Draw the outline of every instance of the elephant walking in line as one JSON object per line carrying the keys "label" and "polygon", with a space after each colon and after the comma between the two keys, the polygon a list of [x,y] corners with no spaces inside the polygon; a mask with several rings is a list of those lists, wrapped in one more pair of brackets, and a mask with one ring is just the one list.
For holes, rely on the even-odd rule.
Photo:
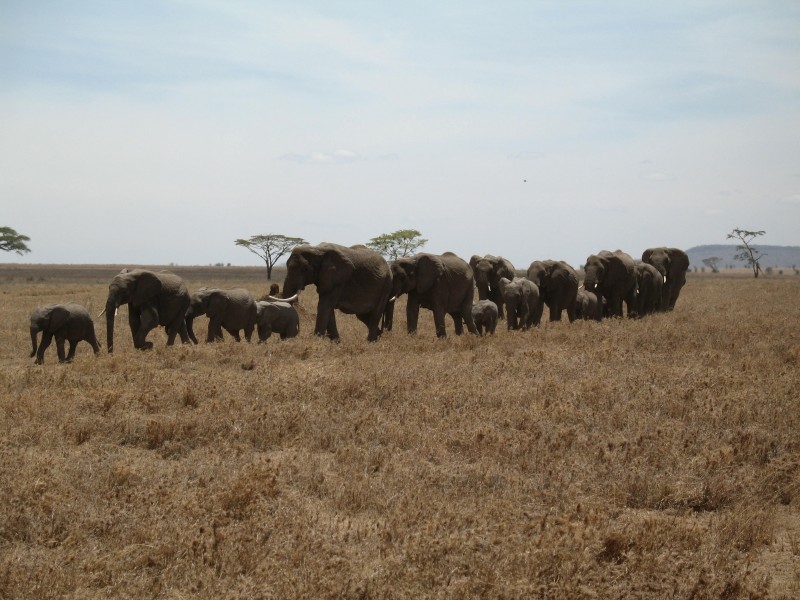
{"label": "elephant walking in line", "polygon": [[527,329],[534,325],[534,314],[539,301],[540,293],[536,284],[526,278],[516,278],[511,281],[504,277],[499,280],[499,287],[507,308],[507,322],[508,330]]}
{"label": "elephant walking in line", "polygon": [[160,325],[165,327],[168,335],[167,345],[173,345],[176,335],[180,335],[182,343],[191,343],[186,327],[185,316],[190,304],[190,296],[183,279],[174,274],[138,269],[130,270],[124,269],[110,282],[108,297],[104,311],[107,324],[107,349],[109,353],[113,352],[114,319],[117,308],[122,305],[128,304],[129,323],[135,349],[152,349],[153,343],[145,340],[151,330]]}
{"label": "elephant walking in line", "polygon": [[[392,287],[392,276],[388,265],[381,255],[362,245],[349,247],[324,242],[316,246],[308,245],[295,246],[287,262],[287,272],[282,294],[287,300],[310,284],[316,285],[319,298],[314,334],[339,340],[334,311],[338,309],[347,314],[355,314],[368,328],[368,341],[376,341],[380,334],[380,321],[390,296]],[[272,300],[281,300],[277,298],[268,298]]]}
{"label": "elephant walking in line", "polygon": [[642,256],[642,261],[652,265],[657,269],[663,278],[662,295],[659,310],[666,311],[673,310],[682,288],[686,281],[686,273],[689,267],[689,258],[685,252],[677,248],[659,247],[646,249]]}
{"label": "elephant walking in line", "polygon": [[[456,335],[462,335],[465,322],[469,333],[478,334],[473,320],[472,311],[475,284],[471,267],[462,259],[449,251],[441,255],[422,253],[414,256],[400,258],[391,264],[393,297],[408,293],[407,310],[407,328],[409,335],[416,332],[420,307],[432,310],[437,336],[441,338],[446,337],[445,324],[445,315],[449,314],[453,320]],[[393,301],[386,306],[386,325],[389,330],[393,319]]]}
{"label": "elephant walking in line", "polygon": [[[45,352],[55,337],[59,363],[71,362],[74,356],[78,342],[85,341],[91,345],[95,354],[99,353],[100,349],[95,333],[93,321],[88,311],[80,304],[71,302],[62,304],[54,304],[34,309],[30,318],[30,333],[32,345],[31,357],[36,356],[36,364],[43,364]],[[65,341],[69,341],[69,352],[65,355]],[[37,345],[38,332],[42,333],[41,344]]]}
{"label": "elephant walking in line", "polygon": [[532,262],[527,271],[527,278],[536,284],[539,290],[539,298],[533,318],[533,325],[540,325],[544,304],[548,306],[550,321],[560,321],[562,312],[566,310],[569,321],[573,322],[576,318],[575,311],[575,305],[578,288],[578,278],[574,269],[567,263],[563,261],[546,260]]}
{"label": "elephant walking in line", "polygon": [[661,304],[663,283],[662,277],[658,270],[653,266],[647,263],[641,262],[636,262],[635,269],[637,284],[636,313],[639,318],[653,313],[659,310]]}
{"label": "elephant walking in line", "polygon": [[190,296],[190,305],[186,313],[186,325],[189,338],[196,344],[197,340],[193,330],[193,322],[196,317],[204,314],[208,316],[209,320],[206,342],[221,341],[223,328],[231,334],[237,342],[240,341],[239,331],[244,330],[245,339],[249,342],[256,325],[257,311],[256,303],[249,291],[243,288],[221,289],[203,287]]}
{"label": "elephant walking in line", "polygon": [[590,320],[594,320],[598,321],[602,320],[603,310],[596,294],[582,289],[577,292],[575,307],[575,314],[577,319]]}
{"label": "elephant walking in line", "polygon": [[277,301],[259,301],[256,303],[257,309],[257,327],[259,343],[264,342],[274,333],[279,334],[281,340],[297,336],[299,332],[299,316],[294,306],[290,303]]}
{"label": "elephant walking in line", "polygon": [[602,251],[596,255],[591,255],[587,258],[585,266],[584,286],[586,290],[596,293],[599,304],[605,299],[606,303],[604,311],[606,316],[623,316],[622,304],[624,299],[629,315],[635,310],[636,282],[633,259],[627,253],[617,250],[613,252]]}
{"label": "elephant walking in line", "polygon": [[483,328],[485,327],[488,334],[494,335],[498,319],[498,307],[492,300],[480,300],[472,305],[472,311],[473,319],[478,335],[483,335]]}
{"label": "elephant walking in line", "polygon": [[499,256],[486,255],[482,257],[474,254],[469,261],[478,291],[479,300],[491,300],[497,305],[499,318],[504,319],[504,301],[500,292],[499,285],[500,278],[505,277],[512,281],[516,275],[514,265],[508,260]]}

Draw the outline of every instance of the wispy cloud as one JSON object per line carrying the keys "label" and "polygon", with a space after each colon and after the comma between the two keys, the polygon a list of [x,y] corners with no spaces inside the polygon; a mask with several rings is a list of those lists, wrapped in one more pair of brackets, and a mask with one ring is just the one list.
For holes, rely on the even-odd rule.
{"label": "wispy cloud", "polygon": [[331,152],[326,152],[314,151],[307,153],[288,153],[277,158],[283,160],[304,164],[346,164],[364,160],[359,154],[351,150],[345,149],[338,149]]}

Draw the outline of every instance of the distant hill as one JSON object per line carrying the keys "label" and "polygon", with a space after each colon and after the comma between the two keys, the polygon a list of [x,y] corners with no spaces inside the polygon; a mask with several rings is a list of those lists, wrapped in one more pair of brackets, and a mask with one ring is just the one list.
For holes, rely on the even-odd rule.
{"label": "distant hill", "polygon": [[[730,265],[739,268],[748,266],[743,262],[734,260],[733,256],[736,252],[736,245],[704,245],[691,248],[686,251],[689,257],[691,267],[703,267],[702,259],[716,256],[722,258],[719,268],[726,268]],[[780,246],[764,245],[755,243],[755,247],[762,253],[766,255],[760,262],[762,268],[773,267],[790,268],[794,265],[800,266],[800,246]]]}

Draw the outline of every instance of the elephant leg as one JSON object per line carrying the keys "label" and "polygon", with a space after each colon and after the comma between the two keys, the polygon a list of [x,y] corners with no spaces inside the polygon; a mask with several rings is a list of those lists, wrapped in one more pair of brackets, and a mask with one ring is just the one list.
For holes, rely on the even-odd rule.
{"label": "elephant leg", "polygon": [[250,343],[252,338],[252,335],[254,331],[255,327],[255,325],[248,325],[248,326],[244,328],[244,335],[247,342]]}
{"label": "elephant leg", "polygon": [[549,322],[561,321],[561,309],[558,302],[552,299],[547,302],[549,312]]}
{"label": "elephant leg", "polygon": [[185,325],[188,337],[195,344],[199,343],[193,330],[193,323],[194,317],[185,317]]}
{"label": "elephant leg", "polygon": [[55,336],[56,346],[58,359],[60,363],[67,362],[67,358],[65,352],[65,338],[60,336]]}
{"label": "elephant leg", "polygon": [[159,319],[157,311],[151,307],[146,307],[141,310],[139,317],[140,325],[134,337],[134,346],[138,349],[147,350],[153,348],[153,342],[146,341],[146,337],[152,329],[158,326]]}
{"label": "elephant leg", "polygon": [[[333,293],[329,293],[320,296],[318,301],[317,314],[315,326],[315,335],[322,336],[330,335],[331,326],[330,321],[335,320],[334,311],[338,298],[338,293],[335,298]],[[336,330],[335,321],[332,328]],[[338,339],[338,331],[337,336]]]}
{"label": "elephant leg", "polygon": [[463,334],[463,320],[460,314],[456,312],[451,312],[453,313],[449,313],[454,323],[454,330],[456,335],[459,336]]}
{"label": "elephant leg", "polygon": [[488,299],[492,301],[497,305],[498,311],[498,318],[502,320],[505,318],[504,309],[504,301],[499,291],[493,288],[489,290]]}
{"label": "elephant leg", "polygon": [[79,341],[74,341],[70,340],[69,343],[69,349],[66,358],[66,362],[72,362],[72,361],[74,357],[78,342]]}
{"label": "elephant leg", "polygon": [[407,304],[407,330],[409,334],[413,334],[416,332],[417,328],[419,312],[419,303],[415,294],[409,294]]}
{"label": "elephant leg", "polygon": [[216,341],[222,341],[222,332],[221,317],[216,316],[209,319],[206,342],[208,343],[212,343]]}
{"label": "elephant leg", "polygon": [[433,314],[436,333],[438,338],[446,338],[445,318],[446,312],[444,308],[440,306],[435,306],[433,310]]}
{"label": "elephant leg", "polygon": [[337,327],[335,315],[335,311],[332,310],[328,322],[327,332],[327,336],[332,340],[338,342],[340,338]]}
{"label": "elephant leg", "polygon": [[259,343],[262,343],[269,339],[272,333],[271,325],[264,324],[258,326],[258,331]]}
{"label": "elephant leg", "polygon": [[44,354],[46,349],[48,348],[52,341],[53,335],[52,333],[45,331],[42,334],[41,342],[37,351],[37,357],[35,363],[38,364],[43,364],[44,360]]}
{"label": "elephant leg", "polygon": [[543,312],[544,304],[544,300],[540,297],[537,301],[536,305],[533,312],[532,319],[531,319],[534,326],[538,326],[540,325]]}
{"label": "elephant leg", "polygon": [[100,352],[100,346],[98,342],[94,331],[94,327],[90,326],[86,340],[91,345],[94,352],[96,354]]}
{"label": "elephant leg", "polygon": [[471,295],[464,302],[461,307],[460,315],[466,325],[468,332],[474,335],[478,334],[474,318],[472,312],[472,304],[473,300]]}
{"label": "elephant leg", "polygon": [[239,330],[234,328],[224,327],[225,330],[233,337],[236,342],[241,342],[240,333],[239,335]]}
{"label": "elephant leg", "polygon": [[477,333],[479,336],[483,336],[483,326],[481,322],[479,321],[475,323]]}

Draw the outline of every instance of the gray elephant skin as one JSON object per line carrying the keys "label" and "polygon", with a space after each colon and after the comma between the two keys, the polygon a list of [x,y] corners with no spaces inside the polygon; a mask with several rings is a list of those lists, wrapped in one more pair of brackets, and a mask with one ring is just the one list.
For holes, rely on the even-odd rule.
{"label": "gray elephant skin", "polygon": [[391,293],[392,281],[389,266],[381,255],[362,245],[347,247],[330,243],[322,243],[316,246],[308,245],[295,246],[287,261],[287,273],[283,289],[283,298],[289,298],[312,283],[316,286],[319,299],[314,334],[340,340],[335,317],[335,308],[347,314],[353,314],[368,327],[368,341],[376,341],[380,334],[380,321]]}
{"label": "gray elephant skin", "polygon": [[[472,309],[475,287],[472,268],[462,259],[449,251],[441,255],[422,253],[409,257],[399,258],[391,264],[392,280],[392,291],[395,298],[404,294],[408,295],[406,310],[408,334],[416,333],[420,307],[432,310],[437,337],[446,338],[445,315],[449,314],[453,320],[456,335],[462,335],[465,322],[469,333],[477,334],[472,314]],[[390,331],[393,318],[393,301],[386,306],[386,326]]]}
{"label": "gray elephant skin", "polygon": [[299,317],[295,307],[291,304],[286,302],[272,301],[259,301],[256,303],[257,309],[257,327],[259,342],[264,342],[274,333],[279,334],[281,340],[283,340],[297,336],[299,332]]}
{"label": "gray elephant skin", "polygon": [[636,307],[636,313],[639,318],[653,313],[660,309],[662,300],[663,278],[657,269],[652,265],[642,262],[635,263],[635,269],[637,284]]}
{"label": "gray elephant skin", "polygon": [[533,319],[534,325],[540,325],[544,304],[549,308],[549,321],[561,321],[562,311],[566,310],[569,321],[573,322],[575,318],[575,304],[578,287],[578,278],[574,269],[565,261],[546,260],[532,262],[527,271],[527,278],[537,285],[539,292],[539,299]]}
{"label": "gray elephant skin", "polygon": [[613,252],[602,251],[595,255],[591,255],[587,258],[585,266],[584,285],[585,289],[596,294],[600,303],[605,299],[605,316],[623,316],[623,299],[626,303],[629,314],[635,311],[636,279],[633,260],[627,253],[617,250]]}
{"label": "gray elephant skin", "polygon": [[578,291],[576,295],[575,314],[577,319],[588,320],[594,320],[598,321],[602,320],[603,311],[596,294],[582,289]]}
{"label": "gray elephant skin", "polygon": [[221,289],[204,287],[191,294],[189,307],[186,313],[186,325],[189,338],[196,344],[197,340],[193,330],[193,322],[196,317],[204,314],[208,316],[209,321],[206,342],[218,341],[223,339],[222,332],[223,328],[230,333],[237,342],[241,340],[239,332],[243,330],[246,341],[250,341],[256,325],[257,315],[257,309],[256,302],[248,290],[241,288]]}
{"label": "gray elephant skin", "polygon": [[[36,356],[36,364],[43,364],[45,352],[55,337],[59,362],[70,362],[74,356],[78,342],[85,341],[91,345],[95,354],[99,353],[100,349],[95,333],[93,321],[88,311],[81,304],[69,302],[61,304],[54,304],[33,309],[30,319],[30,333],[32,345],[31,357]],[[65,355],[64,342],[69,341],[69,352]],[[37,339],[40,332],[42,333],[41,343],[37,345]]]}
{"label": "gray elephant skin", "polygon": [[514,265],[508,260],[500,256],[486,255],[481,257],[474,254],[469,261],[478,291],[479,300],[492,300],[497,306],[500,320],[504,318],[504,301],[500,292],[499,285],[500,278],[505,277],[512,281],[516,275]]}
{"label": "gray elephant skin", "polygon": [[537,285],[526,278],[516,278],[512,280],[502,277],[499,283],[500,290],[507,308],[506,322],[508,330],[527,329],[534,325],[534,314],[539,301],[540,294]]}
{"label": "gray elephant skin", "polygon": [[172,345],[178,334],[183,343],[191,343],[186,327],[185,316],[190,304],[190,296],[183,279],[174,274],[140,269],[129,270],[125,269],[113,278],[109,286],[109,291],[105,309],[107,328],[107,349],[110,354],[113,350],[114,323],[116,310],[121,305],[128,305],[129,323],[135,348],[144,350],[152,348],[153,344],[145,339],[150,331],[159,325],[165,327],[168,335],[167,345]]}
{"label": "gray elephant skin", "polygon": [[480,300],[472,305],[472,311],[473,319],[478,335],[483,335],[484,327],[489,335],[494,335],[498,319],[498,307],[492,300]]}
{"label": "gray elephant skin", "polygon": [[689,267],[689,258],[685,252],[677,248],[657,247],[644,250],[642,257],[643,262],[653,265],[661,274],[663,283],[660,310],[665,311],[673,311],[681,290],[686,281],[686,273]]}

